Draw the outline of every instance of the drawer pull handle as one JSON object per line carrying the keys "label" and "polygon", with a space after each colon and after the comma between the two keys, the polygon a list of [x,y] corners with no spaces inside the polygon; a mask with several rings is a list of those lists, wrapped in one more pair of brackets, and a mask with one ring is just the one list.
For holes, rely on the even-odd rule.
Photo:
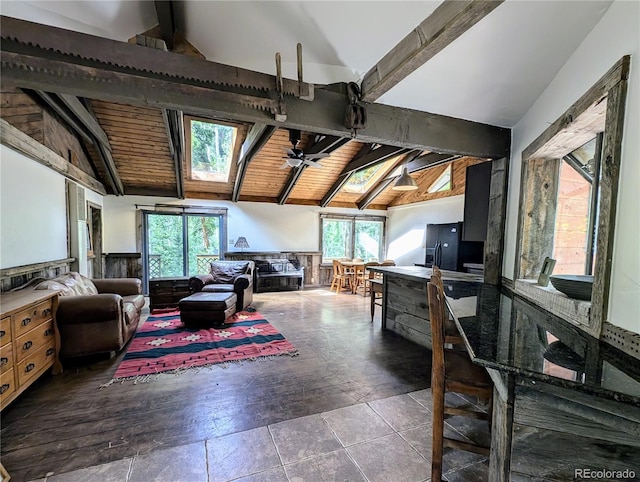
{"label": "drawer pull handle", "polygon": [[6,335],[6,331],[2,330],[0,330],[0,337],[4,337]]}
{"label": "drawer pull handle", "polygon": [[6,392],[10,387],[10,385],[8,384],[3,384],[0,388],[0,394],[2,394]]}
{"label": "drawer pull handle", "polygon": [[31,318],[26,318],[22,320],[21,324],[23,327],[28,325],[32,321]]}
{"label": "drawer pull handle", "polygon": [[32,346],[33,345],[32,341],[28,341],[23,344],[23,350],[29,350]]}
{"label": "drawer pull handle", "polygon": [[50,316],[52,312],[51,308],[47,308],[43,310],[42,315],[45,317]]}
{"label": "drawer pull handle", "polygon": [[27,373],[31,371],[35,368],[35,364],[33,363],[29,363],[25,368],[25,373]]}
{"label": "drawer pull handle", "polygon": [[9,361],[7,357],[3,357],[1,358],[0,359],[0,366],[4,366],[9,363],[7,362]]}
{"label": "drawer pull handle", "polygon": [[53,330],[51,328],[47,329],[44,333],[44,336],[49,336],[53,335]]}
{"label": "drawer pull handle", "polygon": [[46,352],[46,356],[49,356],[55,353],[55,349],[53,348],[49,348]]}

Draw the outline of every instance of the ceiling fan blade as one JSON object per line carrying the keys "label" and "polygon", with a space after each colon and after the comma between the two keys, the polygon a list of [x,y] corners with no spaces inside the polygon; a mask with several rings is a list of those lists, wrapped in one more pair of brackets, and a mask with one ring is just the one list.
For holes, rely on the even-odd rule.
{"label": "ceiling fan blade", "polygon": [[328,153],[318,153],[314,154],[306,154],[303,156],[307,159],[319,159],[328,157],[331,155]]}
{"label": "ceiling fan blade", "polygon": [[303,163],[311,167],[320,168],[324,167],[319,163],[311,160],[306,159],[302,161],[304,162]]}
{"label": "ceiling fan blade", "polygon": [[291,149],[289,148],[285,148],[285,151],[289,156],[296,157],[296,153]]}
{"label": "ceiling fan blade", "polygon": [[280,166],[280,169],[284,169],[290,167],[289,163],[287,162],[286,162]]}

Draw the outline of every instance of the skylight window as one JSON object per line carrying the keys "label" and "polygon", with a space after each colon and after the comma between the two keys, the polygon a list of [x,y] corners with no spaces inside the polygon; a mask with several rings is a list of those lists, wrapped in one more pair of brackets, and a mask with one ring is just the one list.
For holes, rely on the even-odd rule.
{"label": "skylight window", "polygon": [[370,186],[380,176],[376,176],[383,167],[384,163],[380,163],[371,167],[357,171],[351,175],[348,181],[343,188],[345,191],[353,193],[363,193],[367,191]]}
{"label": "skylight window", "polygon": [[430,185],[428,189],[428,193],[433,193],[446,191],[451,189],[451,185],[452,167],[450,163],[437,179]]}
{"label": "skylight window", "polygon": [[201,119],[187,118],[188,133],[187,137],[190,142],[189,162],[190,170],[189,179],[216,182],[228,182],[237,133],[237,128],[227,124],[213,122]]}

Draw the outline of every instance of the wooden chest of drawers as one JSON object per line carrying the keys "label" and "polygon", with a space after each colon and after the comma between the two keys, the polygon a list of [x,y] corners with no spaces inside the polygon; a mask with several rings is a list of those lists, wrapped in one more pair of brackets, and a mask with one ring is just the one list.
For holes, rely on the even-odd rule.
{"label": "wooden chest of drawers", "polygon": [[59,338],[55,322],[55,314],[58,302],[58,295],[56,291],[42,290],[26,290],[1,294],[0,302],[0,409],[3,409],[50,367],[54,367],[55,374],[61,372],[61,366],[57,355],[59,351]]}

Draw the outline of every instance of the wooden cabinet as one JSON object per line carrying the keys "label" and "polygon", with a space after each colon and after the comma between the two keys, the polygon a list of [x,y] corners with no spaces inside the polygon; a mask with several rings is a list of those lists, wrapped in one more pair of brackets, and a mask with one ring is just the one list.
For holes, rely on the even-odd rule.
{"label": "wooden cabinet", "polygon": [[3,409],[49,368],[54,367],[54,373],[62,372],[58,356],[60,343],[55,322],[55,314],[58,302],[58,292],[46,290],[24,290],[2,294],[0,300],[1,307],[0,320],[0,409]]}
{"label": "wooden cabinet", "polygon": [[149,289],[150,309],[173,307],[177,307],[180,300],[190,295],[189,282],[190,277],[175,277],[173,278],[156,278],[149,280]]}

